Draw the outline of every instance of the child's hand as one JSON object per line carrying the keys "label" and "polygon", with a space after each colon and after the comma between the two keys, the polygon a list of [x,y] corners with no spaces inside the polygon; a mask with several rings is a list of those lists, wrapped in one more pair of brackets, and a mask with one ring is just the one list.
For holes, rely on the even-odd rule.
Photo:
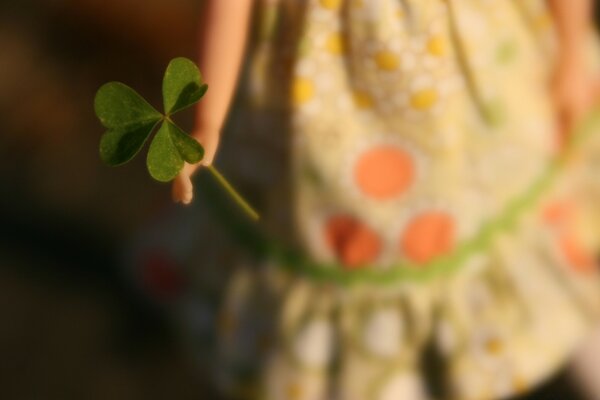
{"label": "child's hand", "polygon": [[214,131],[208,132],[198,131],[191,135],[197,138],[203,146],[205,151],[204,156],[200,163],[192,165],[186,163],[184,167],[174,180],[172,186],[172,198],[174,202],[180,202],[184,204],[190,204],[193,198],[193,184],[191,179],[196,170],[203,166],[207,167],[212,165],[218,146],[220,136],[219,132]]}
{"label": "child's hand", "polygon": [[192,175],[199,166],[187,164],[184,167],[174,180],[172,186],[172,198],[174,202],[180,202],[184,204],[190,204],[193,198],[193,185],[191,179]]}
{"label": "child's hand", "polygon": [[564,144],[568,137],[581,119],[596,104],[598,96],[598,79],[594,77],[582,63],[571,61],[566,61],[561,63],[557,69],[552,89],[558,118],[558,126],[560,134],[560,145]]}
{"label": "child's hand", "polygon": [[197,138],[204,148],[204,156],[200,163],[200,165],[207,167],[212,165],[219,145],[220,133],[218,130],[212,130],[208,131],[202,130],[198,130],[191,135]]}

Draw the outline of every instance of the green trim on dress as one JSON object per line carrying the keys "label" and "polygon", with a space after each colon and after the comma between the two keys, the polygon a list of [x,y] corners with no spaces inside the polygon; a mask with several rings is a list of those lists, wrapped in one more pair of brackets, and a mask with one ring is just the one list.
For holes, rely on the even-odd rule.
{"label": "green trim on dress", "polygon": [[203,184],[208,202],[222,222],[241,245],[258,257],[271,259],[284,269],[315,281],[346,286],[361,284],[389,285],[403,281],[408,282],[418,282],[429,281],[456,272],[472,257],[487,250],[498,236],[514,227],[527,212],[533,208],[554,183],[575,149],[600,125],[600,110],[593,110],[578,127],[570,139],[564,151],[549,162],[548,166],[526,191],[508,203],[503,212],[483,225],[474,237],[465,241],[451,254],[443,256],[423,264],[404,262],[396,263],[385,267],[366,265],[357,270],[349,270],[338,262],[318,263],[309,259],[303,254],[271,238],[267,238],[256,226],[241,222],[241,217],[224,208],[224,203],[213,186]]}

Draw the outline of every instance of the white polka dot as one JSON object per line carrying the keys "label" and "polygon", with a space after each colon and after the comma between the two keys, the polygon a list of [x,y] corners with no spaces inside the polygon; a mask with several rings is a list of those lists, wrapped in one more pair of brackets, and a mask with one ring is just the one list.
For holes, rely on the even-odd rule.
{"label": "white polka dot", "polygon": [[316,67],[314,63],[311,59],[301,59],[298,63],[296,69],[298,75],[307,76],[313,75],[316,71]]}
{"label": "white polka dot", "polygon": [[456,334],[454,330],[448,321],[443,320],[438,324],[437,338],[437,342],[439,347],[441,351],[444,355],[449,355],[453,352],[457,345],[456,340]]}
{"label": "white polka dot", "polygon": [[401,372],[392,377],[383,388],[378,398],[380,400],[420,400],[426,398],[422,383],[417,375],[405,372]]}
{"label": "white polka dot", "polygon": [[414,54],[414,53],[410,52],[406,52],[402,55],[402,59],[401,68],[405,71],[410,71],[414,70],[417,66],[417,59]]}
{"label": "white polka dot", "polygon": [[368,350],[378,356],[385,357],[390,357],[398,354],[401,349],[404,332],[404,324],[398,311],[393,308],[384,308],[373,312],[368,318],[366,322],[364,337],[365,344]]}
{"label": "white polka dot", "polygon": [[472,285],[469,289],[467,296],[467,302],[469,303],[469,307],[473,312],[478,313],[487,310],[492,304],[492,295],[489,289],[486,285],[481,282],[477,282]]}
{"label": "white polka dot", "polygon": [[294,351],[297,358],[304,364],[309,367],[316,367],[314,368],[324,367],[330,360],[333,347],[333,329],[330,323],[323,319],[318,319],[310,322],[301,329],[294,343]]}

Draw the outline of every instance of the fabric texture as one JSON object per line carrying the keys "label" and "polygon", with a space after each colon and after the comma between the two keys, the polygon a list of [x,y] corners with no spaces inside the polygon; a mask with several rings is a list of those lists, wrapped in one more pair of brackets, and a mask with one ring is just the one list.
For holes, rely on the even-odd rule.
{"label": "fabric texture", "polygon": [[[484,226],[529,192],[559,158],[548,83],[555,57],[553,25],[544,1],[420,0],[266,0],[257,15],[259,26],[248,77],[252,122],[240,128],[249,130],[237,145],[244,155],[234,158],[262,194],[266,235],[299,251],[315,268],[336,269],[334,276],[357,275],[350,286],[337,279],[317,279],[299,269],[288,270],[277,257],[258,266],[243,267],[233,274],[220,312],[217,374],[221,387],[238,397],[276,400],[497,399],[525,392],[558,370],[596,321],[600,305],[598,274],[594,257],[598,244],[598,217],[594,202],[600,189],[594,170],[600,152],[593,136],[562,160],[552,179],[500,230],[488,238]],[[486,246],[464,255],[449,274],[427,274],[427,269],[440,260],[456,255],[465,243],[485,239]],[[411,273],[394,273],[394,280],[385,278],[386,271],[404,269]],[[361,270],[376,278],[361,281]]]}

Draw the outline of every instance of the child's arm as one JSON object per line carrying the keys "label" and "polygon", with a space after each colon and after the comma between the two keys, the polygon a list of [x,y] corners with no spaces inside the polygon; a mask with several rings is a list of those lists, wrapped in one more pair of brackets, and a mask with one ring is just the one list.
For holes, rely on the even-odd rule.
{"label": "child's arm", "polygon": [[585,50],[586,38],[592,23],[592,0],[549,0],[551,10],[555,18],[558,33],[561,47],[561,56],[569,60],[578,61],[583,61]]}
{"label": "child's arm", "polygon": [[559,121],[563,133],[568,133],[578,121],[592,106],[594,99],[594,84],[588,63],[589,35],[592,24],[592,18],[593,4],[592,0],[548,0],[556,24],[559,41],[559,58],[553,85],[554,95],[558,113]]}
{"label": "child's arm", "polygon": [[[199,54],[199,66],[205,81],[209,86],[209,90],[203,100],[199,104],[197,109],[196,126],[193,135],[205,147],[205,155],[201,164],[207,166],[212,163],[218,146],[220,133],[235,90],[246,42],[248,26],[252,9],[253,0],[236,0],[234,5],[231,1],[221,0],[206,0],[200,23]],[[191,202],[193,194],[193,186],[190,178],[199,166],[186,164],[181,172],[175,180],[172,187],[173,200],[187,204]]]}

